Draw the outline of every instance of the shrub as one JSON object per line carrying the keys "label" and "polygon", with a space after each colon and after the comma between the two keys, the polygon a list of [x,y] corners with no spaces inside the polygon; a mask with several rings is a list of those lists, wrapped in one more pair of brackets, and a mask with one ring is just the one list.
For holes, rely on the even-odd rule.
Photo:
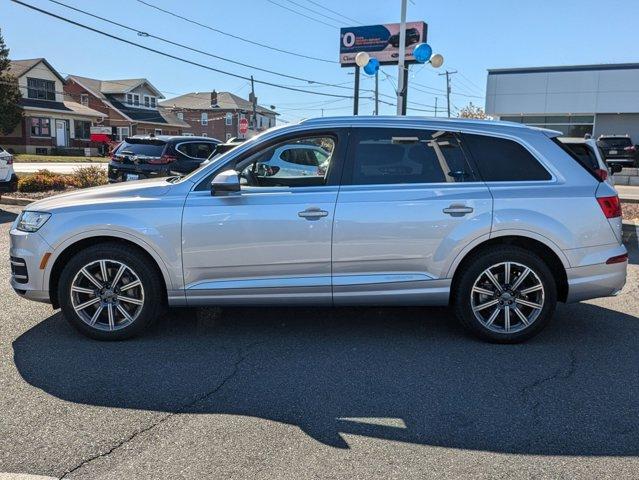
{"label": "shrub", "polygon": [[41,192],[51,190],[63,190],[66,188],[67,184],[66,180],[64,176],[55,174],[48,170],[38,170],[34,175],[19,178],[18,183],[18,191],[23,192]]}
{"label": "shrub", "polygon": [[84,167],[79,167],[74,170],[72,175],[68,180],[68,185],[80,188],[85,188],[107,184],[108,182],[107,172],[98,166],[88,166]]}

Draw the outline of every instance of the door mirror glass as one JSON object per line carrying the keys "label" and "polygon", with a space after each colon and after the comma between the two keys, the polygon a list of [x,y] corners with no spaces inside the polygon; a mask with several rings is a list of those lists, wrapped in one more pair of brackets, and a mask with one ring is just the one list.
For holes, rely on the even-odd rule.
{"label": "door mirror glass", "polygon": [[216,196],[227,196],[237,194],[240,192],[240,182],[238,173],[234,170],[226,170],[215,176],[211,183],[211,195]]}

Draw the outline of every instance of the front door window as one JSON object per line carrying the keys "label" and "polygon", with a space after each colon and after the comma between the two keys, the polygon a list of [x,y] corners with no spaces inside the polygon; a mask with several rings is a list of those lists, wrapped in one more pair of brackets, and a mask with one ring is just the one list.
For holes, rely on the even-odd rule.
{"label": "front door window", "polygon": [[67,128],[65,120],[55,120],[56,130],[56,146],[61,147],[67,147]]}

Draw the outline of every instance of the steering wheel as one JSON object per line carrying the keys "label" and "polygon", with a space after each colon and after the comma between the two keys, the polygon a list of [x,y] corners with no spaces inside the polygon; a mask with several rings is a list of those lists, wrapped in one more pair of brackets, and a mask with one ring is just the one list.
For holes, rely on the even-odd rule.
{"label": "steering wheel", "polygon": [[240,174],[240,178],[245,178],[249,186],[259,186],[259,183],[258,178],[255,174],[253,170],[253,166],[250,167],[243,170]]}

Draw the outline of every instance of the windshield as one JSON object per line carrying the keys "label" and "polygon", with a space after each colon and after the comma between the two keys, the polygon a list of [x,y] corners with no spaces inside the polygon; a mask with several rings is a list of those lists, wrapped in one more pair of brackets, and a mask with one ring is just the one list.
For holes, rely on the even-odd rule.
{"label": "windshield", "polygon": [[600,139],[602,146],[610,148],[611,147],[622,148],[633,145],[629,137],[622,137],[620,138],[604,138]]}
{"label": "windshield", "polygon": [[138,156],[161,157],[166,144],[150,143],[130,143],[123,141],[113,154],[120,156],[133,155]]}

